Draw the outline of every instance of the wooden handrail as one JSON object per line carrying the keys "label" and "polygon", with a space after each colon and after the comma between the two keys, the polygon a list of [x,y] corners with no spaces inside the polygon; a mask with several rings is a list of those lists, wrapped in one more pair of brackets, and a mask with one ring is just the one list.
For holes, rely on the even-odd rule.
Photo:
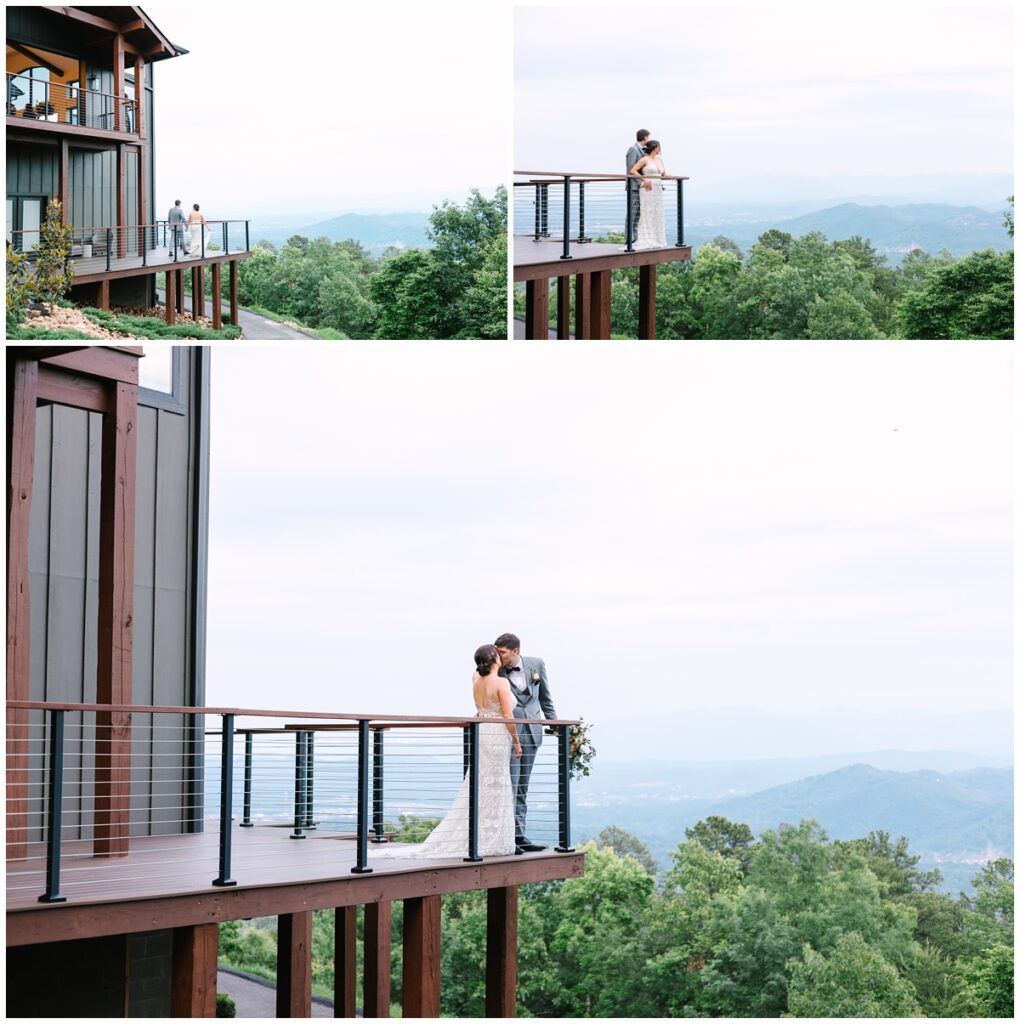
{"label": "wooden handrail", "polygon": [[[613,181],[624,181],[634,176],[623,174],[607,174],[595,172],[573,172],[516,170],[512,173],[516,176],[526,176],[546,178],[563,178],[570,177],[573,181],[582,179],[596,181],[608,180]],[[662,180],[689,180],[689,176],[671,175],[662,175]],[[544,183],[532,181],[523,183],[513,183],[515,184]]]}

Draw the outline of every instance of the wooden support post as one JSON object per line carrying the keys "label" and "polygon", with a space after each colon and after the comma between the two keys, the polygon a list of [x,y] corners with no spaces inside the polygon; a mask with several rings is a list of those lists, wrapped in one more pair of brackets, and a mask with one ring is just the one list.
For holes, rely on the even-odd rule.
{"label": "wooden support post", "polygon": [[[7,456],[8,476],[7,509],[7,613],[6,665],[8,700],[29,700],[30,646],[30,617],[28,557],[31,501],[33,488],[38,376],[38,363],[35,359],[8,361],[7,402]],[[7,860],[23,859],[27,853],[28,794],[28,749],[29,715],[27,711],[8,709],[6,715],[6,814]]]}
{"label": "wooden support post", "polygon": [[576,339],[591,339],[591,317],[590,298],[591,282],[590,273],[580,273],[575,276],[575,329],[574,334]]}
{"label": "wooden support post", "polygon": [[204,280],[203,267],[196,266],[192,268],[192,315],[195,320],[204,315]]}
{"label": "wooden support post", "polygon": [[526,321],[525,338],[530,339],[539,339],[546,340],[548,336],[548,317],[549,279],[542,278],[537,280],[530,280],[526,282]]}
{"label": "wooden support post", "polygon": [[570,338],[570,276],[566,275],[557,277],[557,337],[561,339]]}
{"label": "wooden support post", "polygon": [[184,270],[179,268],[176,272],[177,278],[177,295],[176,308],[178,314],[183,314],[185,308],[184,287]]}
{"label": "wooden support post", "polygon": [[[145,65],[144,58],[140,55],[136,55],[134,63],[134,83],[135,105],[135,130],[139,137],[145,137],[144,122],[144,104],[145,96],[144,75]],[[144,167],[141,172],[144,179]]]}
{"label": "wooden support post", "polygon": [[116,33],[113,38],[112,67],[113,73],[114,113],[114,130],[119,132],[123,127],[123,108],[125,88],[124,75],[125,60],[124,39],[122,34]]}
{"label": "wooden support post", "polygon": [[218,926],[215,922],[192,926],[175,928],[173,935],[173,954],[171,1000],[171,1016],[175,1018],[200,1017],[216,1018],[217,969],[218,965]]}
{"label": "wooden support post", "polygon": [[356,1016],[357,991],[356,905],[335,908],[334,933],[334,1017],[348,1017],[352,1018]]}
{"label": "wooden support post", "polygon": [[70,224],[69,215],[69,143],[67,139],[60,139],[58,187],[61,206],[61,218],[64,225]]}
{"label": "wooden support post", "polygon": [[440,1010],[440,942],[441,896],[423,896],[404,900],[404,911],[402,1003],[404,1017],[439,1017]]}
{"label": "wooden support post", "polygon": [[[133,622],[137,393],[137,385],[115,381],[110,383],[109,411],[103,415],[99,543],[97,693],[97,704],[131,704],[132,696]],[[131,715],[123,712],[96,712],[96,744],[94,856],[101,857],[124,856],[128,854],[131,786]]]}
{"label": "wooden support post", "polygon": [[505,1018],[516,1017],[518,896],[518,886],[488,889],[486,980],[486,1016]]}
{"label": "wooden support post", "polygon": [[230,300],[230,315],[231,323],[236,326],[238,322],[238,260],[230,260],[229,280]]}
{"label": "wooden support post", "polygon": [[391,986],[391,932],[392,902],[385,901],[366,905],[364,922],[363,1017],[389,1017]]}
{"label": "wooden support post", "polygon": [[167,325],[172,325],[176,324],[177,304],[178,300],[177,295],[178,271],[169,268],[166,273],[166,290],[165,299],[166,319]]}
{"label": "wooden support post", "polygon": [[277,984],[276,1017],[311,1017],[311,957],[312,911],[302,911],[291,914],[281,914],[278,918],[277,941]]}
{"label": "wooden support post", "polygon": [[114,239],[114,250],[117,257],[122,258],[126,256],[127,250],[128,226],[126,168],[127,162],[126,147],[122,144],[117,144],[116,149],[116,224]]}
{"label": "wooden support post", "polygon": [[656,303],[656,268],[655,264],[639,267],[639,322],[638,339],[655,339]]}
{"label": "wooden support post", "polygon": [[221,264],[218,262],[212,264],[211,268],[212,314],[212,325],[215,330],[219,330],[222,326],[222,320],[221,305],[222,301],[221,288]]}
{"label": "wooden support post", "polygon": [[596,339],[609,339],[611,335],[611,270],[591,271],[591,298],[590,302],[591,316],[591,338]]}
{"label": "wooden support post", "polygon": [[109,279],[103,279],[98,284],[98,295],[97,300],[100,309],[107,311],[110,309],[110,294]]}

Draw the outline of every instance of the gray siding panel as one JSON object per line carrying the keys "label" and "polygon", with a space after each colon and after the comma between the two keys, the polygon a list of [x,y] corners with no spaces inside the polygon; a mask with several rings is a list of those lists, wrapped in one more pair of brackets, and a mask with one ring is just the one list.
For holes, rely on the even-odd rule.
{"label": "gray siding panel", "polygon": [[47,146],[31,146],[12,144],[7,148],[6,171],[6,195],[43,195],[51,197],[58,195],[58,161],[56,148]]}

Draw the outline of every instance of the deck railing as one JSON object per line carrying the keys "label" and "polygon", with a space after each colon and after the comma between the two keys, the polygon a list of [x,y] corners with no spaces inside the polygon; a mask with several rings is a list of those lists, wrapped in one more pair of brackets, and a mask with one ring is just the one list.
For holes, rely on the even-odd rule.
{"label": "deck railing", "polygon": [[27,124],[34,122],[49,122],[138,135],[140,128],[137,104],[133,96],[120,96],[83,87],[78,83],[65,83],[40,80],[29,75],[7,73],[7,116],[19,118]]}
{"label": "deck railing", "polygon": [[[420,717],[255,710],[9,701],[7,747],[7,861],[35,861],[46,870],[41,903],[91,895],[86,881],[74,885],[74,872],[86,873],[97,857],[127,857],[135,839],[218,830],[218,857],[208,862],[209,886],[224,887],[247,881],[234,875],[232,845],[239,828],[261,831],[246,836],[246,865],[279,855],[279,842],[316,835],[355,843],[353,874],[371,873],[369,846],[392,840],[392,821],[442,817],[466,776],[469,780],[468,840],[462,859],[479,862],[479,757],[481,728],[527,720],[430,716]],[[544,840],[558,852],[570,852],[570,728],[576,720],[540,720],[551,735],[538,751],[528,796],[528,838]],[[161,866],[170,885],[176,875],[193,874],[197,852],[183,862],[180,846],[168,843]],[[148,839],[146,870],[152,870],[152,840]]]}
{"label": "deck railing", "polygon": [[[207,230],[201,232],[197,245],[192,245],[186,225],[175,228],[165,220],[146,224],[111,225],[73,227],[70,259],[74,267],[82,273],[123,269],[124,261],[143,268],[151,263],[162,266],[169,260],[203,259],[221,254],[248,253],[250,246],[250,220],[206,221]],[[7,242],[18,252],[28,255],[30,259],[39,246],[41,229],[8,231]]]}
{"label": "deck railing", "polygon": [[[637,241],[637,219],[639,215],[641,179],[625,175],[547,171],[515,171],[513,210],[514,235],[523,241],[529,236],[536,243],[562,241],[560,259],[569,259],[576,253],[575,246],[607,238],[618,242],[622,251],[633,252]],[[683,183],[688,177],[669,175],[657,180],[662,181],[667,245],[684,247]]]}

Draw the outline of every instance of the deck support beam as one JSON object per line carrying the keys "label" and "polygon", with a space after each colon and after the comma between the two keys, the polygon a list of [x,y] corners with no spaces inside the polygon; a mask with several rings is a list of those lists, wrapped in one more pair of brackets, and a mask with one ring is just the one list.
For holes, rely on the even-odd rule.
{"label": "deck support beam", "polygon": [[334,912],[334,1017],[348,1017],[352,1018],[356,1016],[357,991],[356,905],[337,907]]}
{"label": "deck support beam", "polygon": [[236,326],[238,322],[238,266],[239,260],[230,260],[229,279],[230,305],[230,315],[231,323]]}
{"label": "deck support beam", "polygon": [[441,896],[423,896],[404,900],[403,973],[403,992],[402,1005],[404,1017],[440,1017],[440,940]]}
{"label": "deck support beam", "polygon": [[110,293],[109,280],[106,279],[99,282],[98,291],[98,297],[97,299],[100,310],[109,311],[110,307]]}
{"label": "deck support beam", "polygon": [[590,298],[591,284],[590,273],[580,273],[575,276],[575,299],[574,303],[575,315],[575,329],[574,333],[576,339],[589,339],[591,335],[591,317]]}
{"label": "deck support beam", "polygon": [[548,320],[549,278],[544,278],[526,281],[526,309],[525,318],[526,324],[525,335],[527,339],[539,339],[546,340],[548,336]]}
{"label": "deck support beam", "polygon": [[178,272],[171,269],[166,272],[166,292],[165,301],[166,323],[173,326],[176,322],[177,306],[178,300],[177,296]]}
{"label": "deck support beam", "polygon": [[222,328],[222,312],[221,307],[222,303],[221,284],[221,263],[212,263],[211,268],[212,313],[212,323],[213,329],[218,330]]}
{"label": "deck support beam", "polygon": [[486,1012],[487,1017],[509,1018],[516,1016],[518,914],[518,886],[488,889],[487,894]]}
{"label": "deck support beam", "polygon": [[562,275],[557,278],[556,294],[557,298],[557,339],[565,339],[570,337],[570,316],[571,312],[570,291],[570,275]]}
{"label": "deck support beam", "polygon": [[656,312],[656,264],[650,264],[639,267],[639,320],[638,339],[655,340]]}
{"label": "deck support beam", "polygon": [[218,964],[218,926],[215,922],[173,929],[173,957],[171,999],[171,1016],[175,1018],[216,1017],[217,968]]}
{"label": "deck support beam", "polygon": [[382,901],[365,905],[363,961],[363,1017],[387,1018],[390,1013],[391,981],[391,942],[392,902]]}
{"label": "deck support beam", "polygon": [[596,339],[611,339],[611,269],[591,272],[591,338]]}
{"label": "deck support beam", "polygon": [[185,310],[184,287],[184,269],[178,269],[174,272],[177,277],[177,285],[176,308],[178,314],[183,314]]}
{"label": "deck support beam", "polygon": [[278,1018],[311,1017],[311,961],[312,911],[301,911],[295,913],[279,915],[277,934],[277,973],[276,1014]]}

